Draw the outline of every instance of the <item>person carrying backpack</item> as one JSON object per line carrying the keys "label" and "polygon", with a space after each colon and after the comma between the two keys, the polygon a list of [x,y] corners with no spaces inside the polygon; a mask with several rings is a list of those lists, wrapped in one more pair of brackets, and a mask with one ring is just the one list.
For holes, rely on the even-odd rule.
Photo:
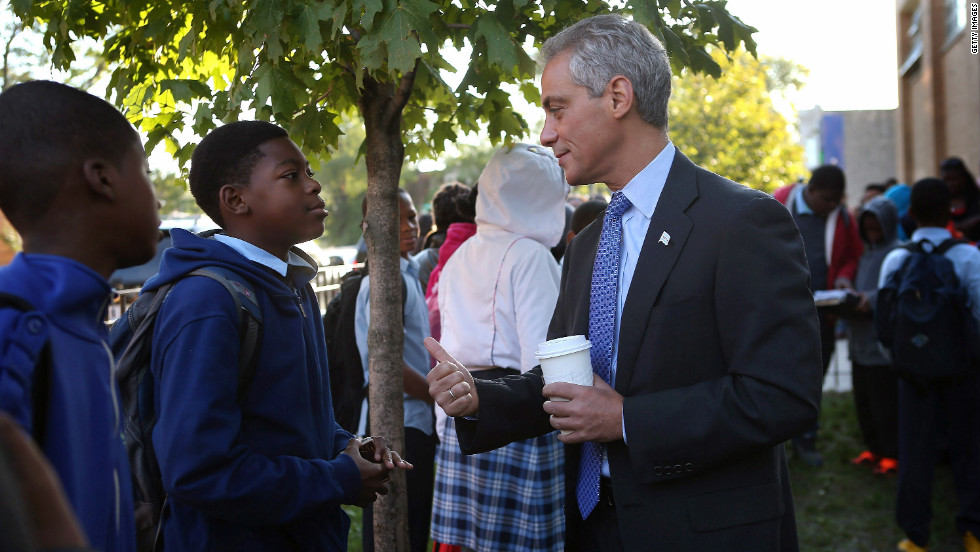
{"label": "person carrying backpack", "polygon": [[942,180],[926,177],[912,187],[910,213],[919,227],[911,236],[911,244],[894,250],[884,259],[880,273],[876,324],[881,342],[891,349],[893,366],[899,377],[899,466],[896,519],[907,538],[898,543],[898,550],[913,552],[926,550],[930,536],[932,479],[937,455],[936,435],[941,431],[940,424],[948,424],[949,450],[960,509],[956,517],[956,527],[963,536],[964,549],[970,552],[980,552],[980,432],[980,370],[976,364],[978,335],[977,322],[980,318],[980,251],[964,242],[950,241],[952,236],[946,228],[950,214],[950,192]]}
{"label": "person carrying backpack", "polygon": [[[240,121],[221,126],[208,134],[194,150],[189,178],[191,191],[200,207],[224,230],[209,240],[178,229],[172,230],[173,246],[164,253],[159,274],[145,284],[143,294],[175,282],[156,315],[150,366],[156,422],[151,438],[168,502],[162,513],[163,547],[168,552],[188,550],[231,551],[346,550],[350,521],[341,504],[368,505],[386,490],[390,470],[411,468],[378,437],[374,454],[360,453],[363,442],[336,425],[331,402],[326,348],[317,299],[309,282],[316,274],[317,264],[294,245],[320,236],[327,213],[306,158],[281,127],[261,121]],[[254,372],[243,389],[240,298],[213,277],[187,277],[198,269],[222,269],[254,295],[262,319],[261,340],[255,347]]]}
{"label": "person carrying backpack", "polygon": [[[138,133],[118,110],[95,96],[55,82],[35,81],[13,86],[0,96],[0,208],[23,238],[24,248],[8,266],[0,268],[0,293],[6,296],[0,304],[0,407],[35,438],[63,484],[66,495],[93,548],[107,552],[136,550],[129,469],[121,437],[120,418],[104,319],[111,292],[107,279],[116,268],[141,264],[153,257],[159,237],[158,205],[147,172],[146,157]],[[8,536],[0,532],[0,549]]]}

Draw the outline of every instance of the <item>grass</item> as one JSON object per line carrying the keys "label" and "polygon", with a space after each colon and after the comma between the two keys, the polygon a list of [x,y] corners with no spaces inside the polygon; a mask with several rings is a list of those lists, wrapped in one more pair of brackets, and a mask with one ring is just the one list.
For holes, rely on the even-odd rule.
{"label": "grass", "polygon": [[[868,467],[853,466],[848,461],[865,448],[859,432],[851,393],[824,393],[818,447],[824,455],[825,465],[818,469],[790,460],[790,467],[801,552],[882,552],[895,550],[895,544],[905,536],[895,522],[896,476],[875,476]],[[952,476],[948,466],[937,466],[933,492],[933,514],[932,535],[929,550],[933,552],[962,551],[962,541],[955,528],[954,518],[957,507]]]}
{"label": "grass", "polygon": [[[818,446],[826,459],[823,467],[815,469],[790,459],[790,467],[801,552],[891,552],[904,536],[894,521],[896,477],[873,476],[870,467],[852,466],[849,461],[865,448],[858,429],[852,395],[848,393],[824,392]],[[937,466],[933,492],[933,506],[934,518],[929,552],[962,552],[962,541],[953,524],[957,505],[952,477],[948,466]],[[361,509],[354,507],[345,507],[352,520],[348,552],[361,552]]]}

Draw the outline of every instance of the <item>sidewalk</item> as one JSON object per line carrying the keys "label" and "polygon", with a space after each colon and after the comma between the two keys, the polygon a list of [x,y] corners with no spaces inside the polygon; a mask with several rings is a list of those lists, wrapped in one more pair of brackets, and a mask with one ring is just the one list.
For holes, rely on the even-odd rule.
{"label": "sidewalk", "polygon": [[827,374],[824,380],[823,391],[848,392],[852,390],[851,369],[851,365],[848,354],[848,345],[846,339],[840,339],[836,341],[836,348],[829,365]]}

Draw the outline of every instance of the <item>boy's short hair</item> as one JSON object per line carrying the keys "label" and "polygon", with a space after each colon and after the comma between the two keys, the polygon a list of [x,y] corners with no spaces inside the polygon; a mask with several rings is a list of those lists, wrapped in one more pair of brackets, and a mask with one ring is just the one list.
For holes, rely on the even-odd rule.
{"label": "boy's short hair", "polygon": [[845,188],[845,177],[844,173],[838,166],[832,165],[823,165],[813,170],[808,186],[816,190],[828,190],[843,195]]}
{"label": "boy's short hair", "polygon": [[438,231],[445,232],[451,223],[458,222],[473,222],[475,218],[475,202],[470,202],[471,188],[459,182],[451,182],[442,185],[433,197],[432,204],[433,218]]}
{"label": "boy's short hair", "polygon": [[140,141],[138,133],[117,109],[102,99],[67,85],[50,81],[30,81],[13,86],[0,95],[0,203],[0,208],[14,224],[40,217],[49,209],[60,190],[66,175],[87,159],[98,157],[118,166],[133,144]]}
{"label": "boy's short hair", "polygon": [[887,189],[886,185],[877,183],[871,183],[865,186],[865,191],[875,191],[883,194]]}
{"label": "boy's short hair", "polygon": [[200,208],[217,224],[224,227],[219,206],[219,190],[226,185],[243,187],[248,185],[251,173],[257,162],[264,156],[258,148],[264,143],[275,138],[289,138],[286,130],[274,124],[263,121],[236,121],[217,128],[207,134],[194,150],[189,177],[190,190]]}
{"label": "boy's short hair", "polygon": [[925,178],[916,182],[911,190],[909,211],[919,226],[934,226],[943,227],[949,222],[951,197],[947,184],[942,180],[937,178]]}

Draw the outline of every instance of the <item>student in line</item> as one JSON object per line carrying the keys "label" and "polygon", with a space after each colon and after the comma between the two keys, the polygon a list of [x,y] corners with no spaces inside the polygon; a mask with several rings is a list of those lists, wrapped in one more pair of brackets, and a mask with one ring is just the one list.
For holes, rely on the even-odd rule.
{"label": "student in line", "polygon": [[[224,230],[210,239],[173,229],[173,247],[164,253],[159,274],[145,284],[144,292],[178,279],[157,315],[151,369],[156,385],[157,424],[152,435],[169,504],[163,515],[164,542],[168,552],[187,550],[313,550],[346,551],[350,521],[341,504],[368,505],[385,492],[390,470],[412,468],[378,438],[375,456],[363,459],[358,450],[362,442],[336,424],[331,403],[325,344],[318,303],[309,281],[315,276],[318,264],[293,245],[321,236],[327,212],[306,158],[281,127],[261,121],[239,121],[217,128],[205,137],[193,153],[189,187],[200,207]],[[203,277],[184,277],[192,270],[212,266],[230,270],[252,285],[264,321],[254,377],[239,399],[239,316],[232,297],[218,281]]]}
{"label": "student in line", "polygon": [[0,292],[27,302],[32,308],[12,308],[8,301],[0,311],[0,407],[35,437],[63,483],[65,493],[93,547],[106,552],[136,550],[129,468],[121,436],[120,419],[111,353],[106,343],[105,311],[112,292],[106,278],[118,268],[141,264],[153,257],[159,237],[158,203],[148,176],[147,160],[138,134],[118,110],[99,98],[57,82],[33,81],[13,86],[0,96],[0,209],[23,238],[23,249],[8,266],[0,268]]}

